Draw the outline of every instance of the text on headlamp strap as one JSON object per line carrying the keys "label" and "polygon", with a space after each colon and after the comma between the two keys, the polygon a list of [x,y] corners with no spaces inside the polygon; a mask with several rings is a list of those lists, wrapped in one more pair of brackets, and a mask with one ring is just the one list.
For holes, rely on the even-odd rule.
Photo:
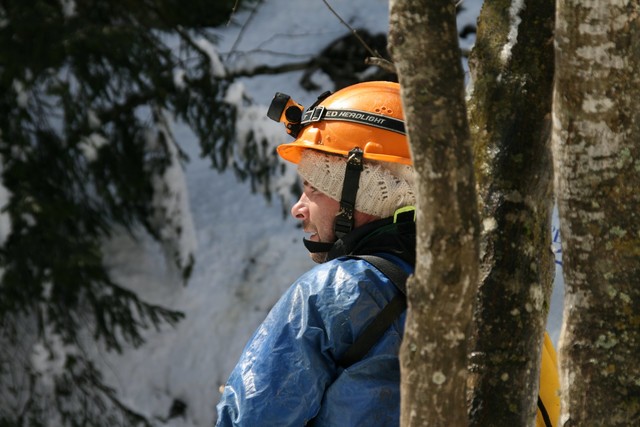
{"label": "text on headlamp strap", "polygon": [[305,126],[323,120],[329,120],[344,121],[363,124],[395,132],[404,135],[405,131],[404,122],[395,118],[387,116],[359,110],[339,109],[340,110],[327,109],[323,106],[319,106],[308,110],[304,113],[300,125]]}

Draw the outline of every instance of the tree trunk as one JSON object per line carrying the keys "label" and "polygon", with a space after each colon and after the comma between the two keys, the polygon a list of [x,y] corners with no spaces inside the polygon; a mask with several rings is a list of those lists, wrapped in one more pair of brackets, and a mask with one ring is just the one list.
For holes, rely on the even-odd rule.
{"label": "tree trunk", "polygon": [[562,395],[562,422],[568,426],[596,425],[619,426],[640,425],[640,285],[640,116],[640,22],[638,1],[584,2],[577,0],[559,0],[556,29],[556,81],[554,97],[553,143],[556,183],[563,251],[563,267],[566,287],[563,331],[560,340],[560,360]]}
{"label": "tree trunk", "polygon": [[413,1],[391,0],[390,5],[390,50],[396,66],[402,90],[405,119],[418,181],[417,260],[415,275],[408,283],[408,298],[409,308],[400,356],[402,377],[401,392],[401,426],[459,426],[467,423],[465,394],[467,355],[467,336],[472,316],[472,305],[476,290],[478,259],[478,219],[469,134],[464,101],[464,87],[456,27],[454,3],[449,0]]}
{"label": "tree trunk", "polygon": [[541,345],[549,306],[554,270],[554,260],[551,252],[552,166],[549,135],[553,73],[553,48],[552,39],[554,5],[552,0],[536,0],[519,3],[507,0],[485,1],[478,23],[477,39],[470,60],[473,87],[469,103],[470,121],[475,152],[475,169],[480,201],[480,217],[483,225],[481,241],[481,273],[478,298],[474,315],[474,341],[470,358],[469,397],[469,419],[471,425],[527,426],[533,424],[536,414]]}

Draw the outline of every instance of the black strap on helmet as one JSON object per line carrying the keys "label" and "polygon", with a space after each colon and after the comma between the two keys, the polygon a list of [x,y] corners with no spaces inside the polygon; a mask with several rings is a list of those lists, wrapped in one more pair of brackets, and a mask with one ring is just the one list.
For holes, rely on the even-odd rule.
{"label": "black strap on helmet", "polygon": [[[363,151],[358,147],[354,147],[349,153],[347,161],[341,196],[339,212],[335,216],[334,231],[338,241],[352,230],[354,225],[354,221],[355,207],[360,175],[363,169]],[[312,253],[327,252],[334,247],[335,242],[314,242],[303,238],[303,242],[308,251]]]}
{"label": "black strap on helmet", "polygon": [[327,120],[344,121],[371,126],[405,135],[405,129],[403,121],[389,116],[373,113],[366,111],[346,109],[327,109],[323,106],[311,106],[303,115],[300,124],[301,128],[316,122]]}
{"label": "black strap on helmet", "polygon": [[347,162],[340,203],[340,208],[336,217],[334,226],[334,230],[337,238],[340,239],[353,229],[355,208],[357,193],[359,186],[359,181],[360,175],[363,169],[363,151],[358,147],[354,147],[348,154]]}

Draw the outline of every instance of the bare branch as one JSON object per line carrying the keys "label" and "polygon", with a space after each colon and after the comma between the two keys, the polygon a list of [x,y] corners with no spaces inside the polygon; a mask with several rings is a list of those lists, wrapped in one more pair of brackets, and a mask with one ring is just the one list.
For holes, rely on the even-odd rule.
{"label": "bare branch", "polygon": [[347,27],[350,31],[373,57],[382,58],[380,54],[372,49],[359,35],[355,29],[351,27],[348,23],[344,21],[341,17],[329,4],[327,0],[323,0],[323,2],[327,7],[339,20],[343,25]]}
{"label": "bare branch", "polygon": [[234,15],[237,10],[239,3],[240,0],[236,0],[233,7],[228,20],[226,24],[227,28],[229,26]]}
{"label": "bare branch", "polygon": [[397,72],[394,63],[383,58],[379,57],[367,57],[364,64],[377,66],[388,72],[392,73],[397,74]]}
{"label": "bare branch", "polygon": [[249,77],[257,75],[270,75],[303,70],[307,69],[313,64],[314,60],[313,59],[308,61],[292,63],[287,63],[275,66],[262,65],[251,69],[243,69],[235,71],[229,71],[226,77],[231,80],[241,77]]}
{"label": "bare branch", "polygon": [[[266,49],[256,49],[244,52],[242,51],[236,52],[237,57],[241,58],[245,57],[250,58],[254,55],[267,54],[273,57],[277,57],[297,59],[308,59],[312,58],[312,54],[299,54],[284,52],[277,51]],[[223,54],[226,56],[227,54]]]}
{"label": "bare branch", "polygon": [[229,54],[232,54],[235,50],[239,44],[249,24],[255,16],[259,5],[259,3],[257,3],[255,7],[250,12],[249,16],[242,26],[235,41],[230,50]]}

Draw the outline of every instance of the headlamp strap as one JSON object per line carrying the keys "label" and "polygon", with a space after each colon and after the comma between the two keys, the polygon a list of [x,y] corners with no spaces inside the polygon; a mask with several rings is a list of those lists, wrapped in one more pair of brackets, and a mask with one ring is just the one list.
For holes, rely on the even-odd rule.
{"label": "headlamp strap", "polygon": [[403,121],[389,116],[373,113],[366,111],[346,109],[327,109],[323,106],[313,106],[303,113],[300,123],[301,127],[323,120],[344,121],[371,126],[405,135],[405,129]]}
{"label": "headlamp strap", "polygon": [[340,203],[340,209],[336,217],[334,228],[335,235],[339,240],[353,229],[355,207],[360,175],[363,169],[363,151],[359,147],[355,147],[350,151],[348,156]]}

